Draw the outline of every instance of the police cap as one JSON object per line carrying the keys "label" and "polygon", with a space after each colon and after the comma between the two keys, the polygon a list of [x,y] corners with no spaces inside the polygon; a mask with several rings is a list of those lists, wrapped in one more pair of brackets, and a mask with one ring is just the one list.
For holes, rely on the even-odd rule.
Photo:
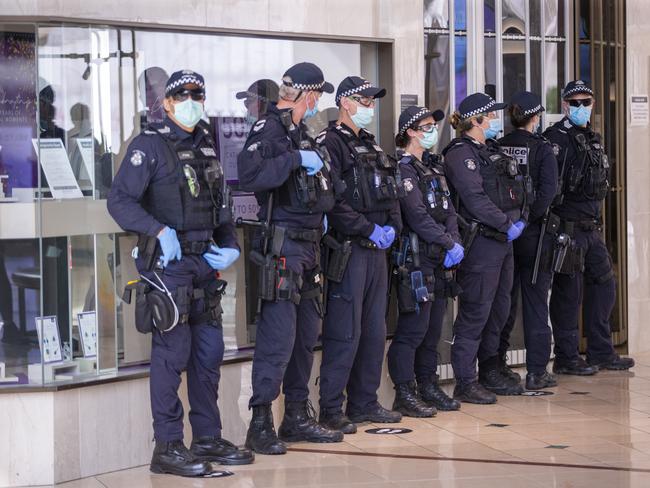
{"label": "police cap", "polygon": [[444,118],[444,113],[442,110],[438,110],[431,112],[427,107],[413,106],[409,106],[401,113],[398,122],[398,134],[404,134],[414,123],[431,116],[437,123]]}
{"label": "police cap", "polygon": [[236,93],[236,99],[257,98],[267,102],[278,102],[279,88],[275,81],[268,79],[260,79],[251,84],[246,91],[241,91]]}
{"label": "police cap", "polygon": [[529,91],[520,91],[515,93],[511,99],[510,104],[512,106],[516,105],[520,107],[522,115],[527,116],[533,116],[546,110],[541,104],[541,97]]}
{"label": "police cap", "polygon": [[562,98],[565,99],[572,95],[579,94],[587,94],[593,96],[594,92],[588,84],[582,80],[576,80],[568,82],[562,92]]}
{"label": "police cap", "polygon": [[331,93],[335,90],[331,83],[325,81],[323,73],[319,67],[312,63],[306,62],[302,62],[290,67],[285,73],[282,78],[283,85],[305,91],[317,91]]}
{"label": "police cap", "polygon": [[167,81],[165,87],[165,96],[168,97],[173,95],[177,92],[182,90],[185,85],[192,84],[196,85],[202,89],[205,89],[205,82],[203,76],[191,70],[181,70],[173,73],[172,74]]}
{"label": "police cap", "polygon": [[475,93],[468,96],[460,102],[458,109],[461,119],[466,119],[481,114],[504,109],[508,104],[496,102],[493,98],[486,94],[478,92],[480,93]]}
{"label": "police cap", "polygon": [[342,80],[337,89],[335,100],[336,104],[339,105],[341,98],[348,97],[355,94],[358,94],[365,97],[380,98],[384,97],[387,91],[383,88],[376,87],[363,78],[356,76],[349,76]]}

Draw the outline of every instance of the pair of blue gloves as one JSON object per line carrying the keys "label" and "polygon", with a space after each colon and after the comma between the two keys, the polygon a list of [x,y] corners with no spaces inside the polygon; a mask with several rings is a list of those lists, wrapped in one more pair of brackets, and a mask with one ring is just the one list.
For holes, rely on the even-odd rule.
{"label": "pair of blue gloves", "polygon": [[369,237],[369,240],[373,242],[379,249],[385,249],[389,248],[392,244],[396,236],[394,228],[388,225],[381,227],[375,224],[373,231]]}
{"label": "pair of blue gloves", "polygon": [[464,258],[464,250],[463,246],[455,242],[454,245],[451,249],[447,251],[444,259],[443,266],[446,268],[450,268],[459,264]]}
{"label": "pair of blue gloves", "polygon": [[307,175],[314,176],[321,170],[323,166],[323,162],[320,157],[315,151],[305,150],[301,150],[299,151],[301,158],[301,166],[307,169]]}
{"label": "pair of blue gloves", "polygon": [[[163,267],[166,267],[169,263],[175,259],[180,261],[182,254],[180,243],[175,230],[165,226],[158,236],[162,252],[161,261]],[[226,269],[236,261],[240,255],[240,251],[232,248],[221,248],[215,245],[212,245],[209,252],[203,254],[203,257],[213,269],[218,270]]]}
{"label": "pair of blue gloves", "polygon": [[507,232],[507,238],[508,242],[514,241],[516,239],[521,235],[526,226],[525,222],[520,220],[515,223],[511,225]]}

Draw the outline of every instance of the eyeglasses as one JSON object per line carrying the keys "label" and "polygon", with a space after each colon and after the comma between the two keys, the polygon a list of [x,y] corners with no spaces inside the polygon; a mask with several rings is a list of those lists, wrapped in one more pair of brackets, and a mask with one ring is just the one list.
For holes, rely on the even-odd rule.
{"label": "eyeglasses", "polygon": [[183,168],[184,175],[187,181],[190,193],[193,198],[198,198],[200,191],[200,184],[197,177],[195,170],[191,166],[186,164]]}
{"label": "eyeglasses", "polygon": [[583,106],[587,107],[591,105],[593,101],[592,98],[586,98],[584,99],[577,99],[567,100],[567,102],[570,106],[575,107]]}
{"label": "eyeglasses", "polygon": [[367,97],[351,96],[347,98],[349,98],[359,104],[365,107],[372,107],[375,105],[375,101],[373,98]]}
{"label": "eyeglasses", "polygon": [[175,101],[180,102],[187,100],[190,96],[194,101],[205,101],[205,91],[202,89],[185,89],[176,93],[171,96]]}
{"label": "eyeglasses", "polygon": [[427,133],[432,133],[437,127],[437,123],[431,123],[430,124],[420,125],[422,126],[417,126],[413,129],[420,131]]}

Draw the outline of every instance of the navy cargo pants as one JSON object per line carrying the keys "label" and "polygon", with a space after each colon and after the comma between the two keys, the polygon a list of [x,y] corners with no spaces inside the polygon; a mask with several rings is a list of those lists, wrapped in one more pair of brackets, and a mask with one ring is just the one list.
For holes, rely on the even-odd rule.
{"label": "navy cargo pants", "polygon": [[320,411],[340,411],[345,398],[344,391],[347,391],[347,412],[360,412],[377,401],[377,391],[380,385],[386,338],[386,324],[385,320],[388,276],[386,251],[361,247],[355,242],[342,283],[329,283],[327,312],[323,326],[322,342],[323,346],[322,361],[320,373]]}
{"label": "navy cargo pants", "polygon": [[[308,384],[313,362],[313,350],[318,339],[321,323],[320,297],[301,300],[298,305],[288,300],[281,300],[273,302],[264,301],[258,322],[252,372],[252,380],[253,394],[250,401],[250,407],[269,404],[279,396],[281,385],[285,398],[285,402],[300,402],[308,399]],[[286,267],[302,277],[305,284],[303,289],[319,266],[319,243],[296,241],[286,238],[282,247],[282,254],[286,261]],[[298,285],[294,282],[295,292]]]}
{"label": "navy cargo pants", "polygon": [[451,360],[456,380],[459,384],[468,384],[476,380],[476,359],[479,363],[495,359],[498,355],[501,331],[507,319],[510,308],[510,297],[513,279],[513,253],[511,244],[498,241],[478,234],[473,244],[457,272],[457,280],[462,290],[459,299],[459,310],[453,328],[453,343],[451,349]]}
{"label": "navy cargo pants", "polygon": [[578,320],[581,303],[584,299],[583,313],[584,325],[587,338],[587,360],[597,362],[609,359],[615,354],[611,337],[610,319],[616,298],[616,285],[610,256],[599,230],[585,231],[576,229],[573,238],[576,245],[584,250],[584,272],[571,275],[555,274],[550,304],[550,314],[555,342],[554,348],[557,362],[566,362],[576,360],[579,354]]}
{"label": "navy cargo pants", "polygon": [[[433,285],[428,285],[429,292],[436,292],[436,298],[432,301],[419,304],[419,312],[404,313],[400,312],[396,329],[387,356],[389,373],[394,384],[406,383],[416,379],[420,381],[433,379],[437,373],[438,345],[442,330],[443,321],[448,298],[440,297],[444,290],[444,284],[439,277]],[[422,269],[424,276],[429,276],[433,274],[433,263],[429,260],[423,260]]]}
{"label": "navy cargo pants", "polygon": [[522,303],[522,314],[527,372],[532,373],[543,373],[550,358],[552,334],[549,325],[548,296],[551,284],[550,262],[554,245],[554,237],[547,234],[544,239],[542,254],[545,258],[541,261],[536,284],[532,286],[532,280],[535,258],[541,224],[535,223],[527,227],[521,237],[513,242],[515,266],[511,302],[510,314],[501,334],[499,352],[499,356],[505,356],[510,346],[509,341],[516,319],[519,291],[521,291]]}
{"label": "navy cargo pants", "polygon": [[[178,395],[182,371],[186,369],[190,408],[189,419],[194,437],[211,436],[220,437],[222,427],[217,403],[221,364],[224,352],[223,333],[219,307],[219,320],[212,319],[204,298],[192,299],[194,289],[205,290],[216,277],[216,273],[200,255],[184,255],[180,261],[174,260],[161,272],[156,272],[170,292],[174,293],[179,287],[186,287],[188,295],[187,304],[178,306],[179,314],[189,314],[188,323],[179,324],[170,331],[162,332],[155,328],[152,333],[152,344],[150,374],[150,396],[155,440],[163,442],[183,439],[183,407]],[[142,274],[158,285],[157,279],[152,272],[144,270],[142,261],[138,258],[136,265]]]}

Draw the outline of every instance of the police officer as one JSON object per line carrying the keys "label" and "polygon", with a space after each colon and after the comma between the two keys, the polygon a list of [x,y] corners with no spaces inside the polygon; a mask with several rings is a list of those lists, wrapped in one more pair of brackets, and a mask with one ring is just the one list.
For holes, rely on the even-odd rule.
{"label": "police officer", "polygon": [[[328,216],[332,236],[342,245],[350,249],[347,265],[338,282],[329,279],[327,314],[323,326],[322,341],[323,347],[320,377],[320,422],[344,433],[356,433],[354,422],[400,422],[401,414],[383,408],[377,401],[377,392],[380,382],[386,336],[385,314],[388,277],[386,252],[401,229],[401,219],[398,200],[397,162],[388,157],[367,130],[374,116],[375,100],[384,96],[386,91],[357,76],[348,76],[337,87],[335,100],[339,110],[338,122],[319,135],[317,139],[331,154],[333,173],[345,182],[345,192]],[[347,416],[343,414],[344,390],[347,390]]]}
{"label": "police officer", "polygon": [[[157,473],[170,473],[185,476],[199,476],[211,473],[210,461],[226,464],[247,464],[253,462],[253,453],[240,449],[221,437],[221,424],[217,402],[217,393],[224,347],[222,331],[220,299],[224,283],[216,279],[216,271],[228,268],[240,256],[235,231],[223,190],[223,173],[208,126],[201,121],[204,109],[205,93],[204,78],[196,72],[184,70],[172,74],[166,84],[164,103],[166,116],[162,123],[153,123],[131,143],[114,181],[108,197],[108,211],[122,228],[139,234],[136,264],[144,282],[152,286],[136,305],[136,316],[141,313],[140,304],[147,303],[156,310],[158,319],[153,329],[150,380],[154,435],[156,443],[150,469]],[[183,445],[183,408],[177,393],[182,372],[186,369],[193,441],[190,451]]]}
{"label": "police officer", "polygon": [[[499,336],[509,313],[513,268],[512,241],[519,237],[525,226],[525,204],[524,187],[519,174],[516,162],[505,155],[494,145],[486,146],[486,140],[495,137],[502,128],[495,111],[504,109],[505,104],[496,102],[487,94],[475,93],[465,98],[451,117],[452,126],[461,134],[444,149],[447,177],[459,200],[458,212],[467,222],[464,236],[466,256],[457,273],[457,280],[462,290],[459,301],[459,311],[455,322],[451,356],[456,382],[454,397],[460,401],[483,404],[496,402],[495,393],[505,395],[521,393],[521,386],[502,376],[498,368],[498,354]],[[476,357],[479,361],[479,382],[475,380]]]}
{"label": "police officer", "polygon": [[[238,160],[239,180],[242,189],[255,192],[260,208],[259,217],[268,226],[266,242],[256,247],[260,255],[260,295],[263,301],[257,324],[257,334],[252,373],[253,394],[250,403],[253,413],[245,444],[260,454],[286,454],[285,441],[341,442],[343,434],[321,427],[314,418],[308,398],[308,385],[313,359],[313,349],[317,342],[322,316],[322,292],[320,278],[320,244],[324,212],[332,208],[334,201],[333,187],[325,155],[316,150],[315,143],[308,136],[304,120],[316,114],[322,92],[333,93],[333,86],[324,80],[322,70],[312,63],[299,63],[288,69],[281,80],[278,104],[271,103],[267,112],[253,126]],[[285,397],[285,411],[278,438],[273,425],[271,402],[279,396],[281,383]]]}
{"label": "police officer", "polygon": [[[548,223],[548,211],[557,191],[558,168],[552,145],[538,131],[544,109],[539,96],[530,92],[523,91],[515,94],[509,104],[508,111],[514,130],[499,140],[501,150],[517,160],[523,175],[527,176],[527,197],[530,211],[529,224],[521,235],[513,244],[515,267],[510,315],[501,334],[501,344],[499,349],[500,369],[519,381],[519,375],[508,368],[504,360],[509,347],[509,339],[516,317],[518,293],[521,289],[524,334],[527,367],[526,386],[527,390],[537,390],[558,385],[555,377],[546,370],[551,351],[551,330],[548,324],[548,296],[551,280],[550,268],[547,257],[552,252],[553,240]],[[542,266],[542,254],[545,258]]]}
{"label": "police officer", "polygon": [[452,295],[453,272],[446,270],[459,264],[464,256],[455,211],[445,177],[442,157],[429,152],[438,141],[437,123],[445,117],[441,111],[431,112],[425,107],[412,106],[405,109],[400,116],[396,144],[401,149],[400,170],[405,191],[400,203],[404,225],[399,250],[394,264],[397,274],[399,315],[397,327],[387,355],[389,372],[395,386],[396,394],[393,409],[410,417],[431,417],[439,410],[458,410],[461,403],[448,397],[438,386],[437,365],[437,349],[448,297]]}
{"label": "police officer", "polygon": [[277,83],[269,79],[261,79],[252,83],[246,91],[241,91],[236,93],[236,98],[242,100],[247,110],[246,120],[251,125],[255,123],[260,117],[268,111],[271,103],[277,103],[279,90]]}
{"label": "police officer", "polygon": [[[567,236],[571,243],[561,271],[555,275],[550,304],[550,314],[555,340],[555,359],[553,369],[557,374],[588,375],[594,374],[600,369],[625,370],[634,366],[634,359],[620,357],[613,348],[609,320],[616,300],[616,286],[611,258],[602,237],[602,204],[609,190],[609,163],[599,134],[594,131],[589,123],[594,103],[593,91],[583,80],[576,80],[568,83],[564,89],[562,106],[565,117],[546,130],[545,135],[555,146],[562,176],[562,203],[554,207],[552,212],[561,218],[559,233]],[[584,299],[583,318],[588,341],[586,363],[579,355],[578,318],[581,300]]]}

